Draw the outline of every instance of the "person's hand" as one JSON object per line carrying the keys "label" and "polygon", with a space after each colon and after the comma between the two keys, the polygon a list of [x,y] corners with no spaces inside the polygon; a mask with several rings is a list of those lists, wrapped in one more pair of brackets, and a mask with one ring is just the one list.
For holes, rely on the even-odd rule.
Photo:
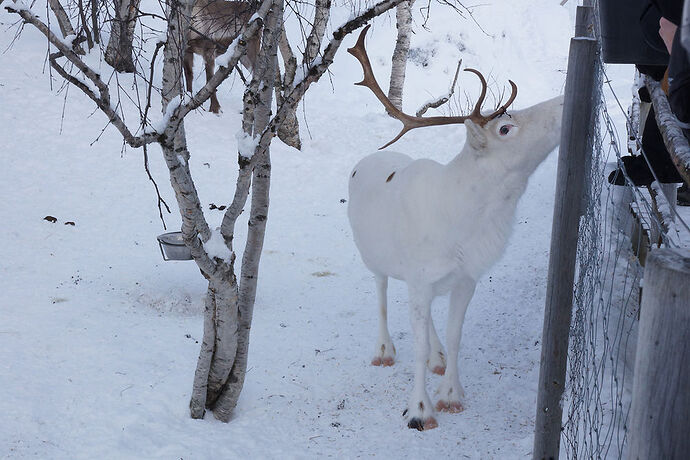
{"label": "person's hand", "polygon": [[659,34],[664,42],[667,49],[670,55],[671,51],[672,45],[677,28],[677,26],[662,16],[658,24],[660,25]]}

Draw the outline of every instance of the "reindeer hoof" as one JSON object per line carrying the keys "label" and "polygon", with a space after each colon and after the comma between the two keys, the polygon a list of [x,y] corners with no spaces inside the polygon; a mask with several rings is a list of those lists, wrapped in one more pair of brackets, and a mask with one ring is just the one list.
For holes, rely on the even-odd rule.
{"label": "reindeer hoof", "polygon": [[376,357],[371,360],[371,365],[375,366],[379,366],[388,367],[393,366],[394,362],[394,358],[390,357],[386,357],[382,358],[380,357]]}
{"label": "reindeer hoof", "polygon": [[419,418],[412,418],[408,423],[408,428],[415,429],[419,431],[424,431],[433,429],[438,427],[438,424],[434,417],[430,417],[423,420]]}
{"label": "reindeer hoof", "polygon": [[446,401],[440,400],[436,405],[436,410],[445,412],[454,413],[459,413],[464,411],[464,407],[460,401]]}
{"label": "reindeer hoof", "polygon": [[431,352],[427,361],[427,368],[433,373],[439,375],[444,375],[446,368],[446,360],[445,355],[442,351],[438,350],[438,351]]}

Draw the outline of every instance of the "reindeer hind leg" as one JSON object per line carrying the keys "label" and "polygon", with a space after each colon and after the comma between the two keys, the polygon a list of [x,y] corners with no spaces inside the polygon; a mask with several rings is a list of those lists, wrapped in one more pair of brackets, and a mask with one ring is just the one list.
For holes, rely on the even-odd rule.
{"label": "reindeer hind leg", "polygon": [[185,52],[183,62],[183,67],[186,86],[187,91],[192,92],[193,88],[193,72],[194,52],[188,46]]}
{"label": "reindeer hind leg", "polygon": [[[207,84],[211,79],[215,72],[215,52],[212,48],[204,52],[204,58],[206,78]],[[216,91],[213,91],[210,98],[211,99],[210,112],[217,114],[221,112],[219,101],[218,102]]]}
{"label": "reindeer hind leg", "polygon": [[439,375],[444,375],[446,368],[446,359],[443,347],[437,334],[431,314],[430,313],[428,322],[430,350],[427,364],[428,369],[433,373]]}
{"label": "reindeer hind leg", "polygon": [[375,366],[393,366],[396,352],[390,336],[387,321],[387,296],[388,278],[387,276],[375,274],[375,280],[377,292],[379,320],[379,333],[374,355],[371,364]]}

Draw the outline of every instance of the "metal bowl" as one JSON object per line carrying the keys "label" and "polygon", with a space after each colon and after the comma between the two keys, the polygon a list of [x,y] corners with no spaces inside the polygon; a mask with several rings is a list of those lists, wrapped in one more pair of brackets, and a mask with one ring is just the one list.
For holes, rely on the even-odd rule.
{"label": "metal bowl", "polygon": [[158,236],[157,238],[164,261],[177,260],[192,260],[193,258],[189,249],[183,241],[182,232],[169,232]]}

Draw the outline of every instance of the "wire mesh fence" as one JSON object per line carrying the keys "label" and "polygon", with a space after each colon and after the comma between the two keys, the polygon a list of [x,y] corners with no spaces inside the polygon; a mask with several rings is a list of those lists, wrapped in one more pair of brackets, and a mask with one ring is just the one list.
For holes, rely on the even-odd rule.
{"label": "wire mesh fence", "polygon": [[[646,155],[642,148],[640,122],[644,123],[647,109],[636,94],[644,80],[631,74],[630,83],[633,93],[631,106],[625,109],[610,83],[604,62],[600,60],[595,70],[598,79],[593,134],[587,141],[591,146],[591,161],[589,165],[578,242],[576,283],[570,337],[567,384],[563,402],[564,419],[562,433],[561,454],[570,459],[593,458],[597,459],[620,458],[625,455],[630,411],[633,372],[644,258],[649,247],[674,247],[690,240],[686,216],[675,211],[675,194],[669,194],[667,200],[663,194],[670,187],[636,187],[624,169],[627,185],[612,185],[606,180],[609,172],[619,167],[624,154]],[[659,203],[664,203],[671,208],[664,213]],[[669,228],[674,229],[669,238]]]}

